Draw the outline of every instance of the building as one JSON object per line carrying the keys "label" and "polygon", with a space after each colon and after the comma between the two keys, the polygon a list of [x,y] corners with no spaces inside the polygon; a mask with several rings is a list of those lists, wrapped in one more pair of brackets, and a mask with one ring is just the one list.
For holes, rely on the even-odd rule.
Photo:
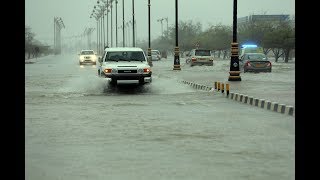
{"label": "building", "polygon": [[290,21],[290,15],[248,15],[250,16],[241,17],[237,19],[237,26],[240,27],[244,25],[246,25],[250,23],[259,22],[275,22]]}

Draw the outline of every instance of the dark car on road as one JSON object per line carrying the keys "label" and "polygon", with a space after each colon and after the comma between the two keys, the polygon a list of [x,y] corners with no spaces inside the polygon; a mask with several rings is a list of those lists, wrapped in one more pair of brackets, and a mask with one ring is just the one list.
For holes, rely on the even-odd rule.
{"label": "dark car on road", "polygon": [[271,72],[272,70],[272,64],[268,59],[266,55],[262,53],[244,53],[240,58],[239,60],[240,70],[244,72],[244,73],[249,72]]}

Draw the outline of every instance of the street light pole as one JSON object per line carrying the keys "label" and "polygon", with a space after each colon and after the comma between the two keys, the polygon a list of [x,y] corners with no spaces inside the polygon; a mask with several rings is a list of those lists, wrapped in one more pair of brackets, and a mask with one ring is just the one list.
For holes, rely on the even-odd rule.
{"label": "street light pole", "polygon": [[98,39],[99,37],[98,46],[98,52],[100,55],[101,51],[100,53],[101,41],[101,24],[100,26],[101,22],[100,24],[101,19],[102,18],[98,17],[98,24],[99,32],[98,30],[99,34]]}
{"label": "street light pole", "polygon": [[134,15],[135,17],[134,10],[134,0],[132,0],[132,19],[133,17],[132,22],[133,37],[133,42],[132,43],[134,48],[135,46],[135,20]]}
{"label": "street light pole", "polygon": [[150,5],[150,0],[148,0],[148,62],[150,66],[153,66],[151,56],[151,40],[150,31],[151,33],[150,24],[150,9],[151,3]]}
{"label": "street light pole", "polygon": [[60,16],[60,18],[54,17],[54,26],[55,30],[54,34],[55,38],[54,42],[55,44],[54,43],[55,50],[55,54],[61,54],[61,29],[66,27],[64,25],[64,24],[61,18]]}
{"label": "street light pole", "polygon": [[137,25],[136,20],[134,21],[135,25],[135,29],[134,27],[135,31],[135,39],[134,37],[135,41],[135,46],[137,42],[136,43],[137,39]]}
{"label": "street light pole", "polygon": [[233,6],[233,41],[231,44],[231,58],[229,76],[228,81],[241,81],[239,66],[239,50],[237,40],[237,0],[233,0],[234,5]]}
{"label": "street light pole", "polygon": [[[118,26],[120,27],[117,27],[117,29],[122,29],[122,25]],[[122,41],[123,41],[123,40],[122,39]]]}
{"label": "street light pole", "polygon": [[125,47],[125,26],[124,13],[124,0],[122,0],[122,5],[123,9],[122,13],[123,13],[122,19],[123,17],[123,25],[122,23],[123,31],[123,47]]}
{"label": "street light pole", "polygon": [[166,34],[167,36],[168,34],[168,17],[167,17],[163,19],[167,20],[166,21],[167,25],[166,31],[167,29]]}
{"label": "street light pole", "polygon": [[[97,6],[94,6],[94,8],[93,12],[97,11],[100,23],[100,33],[99,37],[100,35],[99,51],[101,54],[104,50],[105,42],[105,38],[104,17],[105,6],[102,5],[98,5],[98,6],[100,9],[97,8]],[[99,4],[99,0],[98,3]]]}
{"label": "street light pole", "polygon": [[105,46],[105,27],[104,14],[104,10],[102,10],[102,21],[103,27],[102,25],[103,37],[103,49]]}
{"label": "street light pole", "polygon": [[97,40],[96,43],[97,47],[96,51],[98,54],[98,38],[99,30],[98,23],[98,19],[96,17],[97,27],[97,36],[96,34],[97,38],[96,36]]}
{"label": "street light pole", "polygon": [[109,46],[109,20],[108,16],[109,12],[108,5],[107,8],[107,46]]}
{"label": "street light pole", "polygon": [[164,18],[160,18],[162,19],[159,19],[156,21],[161,23],[161,35],[163,38],[163,22]]}
{"label": "street light pole", "polygon": [[110,0],[110,5],[111,13],[111,23],[110,21],[111,25],[111,47],[113,47],[113,23],[112,22],[113,22],[112,18],[113,20],[112,16],[113,18],[112,13],[112,6],[113,0]]}
{"label": "street light pole", "polygon": [[178,0],[175,0],[175,28],[176,40],[176,44],[175,42],[176,47],[174,49],[174,65],[173,70],[181,70],[180,65],[179,49],[178,44]]}
{"label": "street light pole", "polygon": [[116,47],[118,47],[118,30],[117,17],[117,7],[118,1],[116,0],[115,4],[116,2],[116,29],[117,27],[116,32]]}
{"label": "street light pole", "polygon": [[56,54],[56,17],[54,17],[54,54]]}
{"label": "street light pole", "polygon": [[100,12],[103,14],[100,15],[101,25],[101,37],[102,37],[101,39],[102,43],[101,41],[101,46],[100,47],[102,53],[103,51],[103,47],[105,43],[104,42],[104,27],[103,29],[104,23],[104,17],[103,19],[104,15],[104,11]]}
{"label": "street light pole", "polygon": [[97,15],[98,14],[94,14],[94,9],[92,13],[90,16],[90,18],[94,17],[97,22],[97,29],[96,27],[97,31],[97,43],[96,41],[97,47],[96,51],[99,55],[99,19]]}
{"label": "street light pole", "polygon": [[131,20],[130,20],[126,23],[127,25],[127,34],[128,32],[127,41],[128,41],[127,44],[129,48],[130,46],[130,26]]}

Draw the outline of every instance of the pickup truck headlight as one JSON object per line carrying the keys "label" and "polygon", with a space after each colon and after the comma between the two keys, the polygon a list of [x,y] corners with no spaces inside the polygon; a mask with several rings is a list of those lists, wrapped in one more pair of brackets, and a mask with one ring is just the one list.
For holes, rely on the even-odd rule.
{"label": "pickup truck headlight", "polygon": [[110,73],[118,73],[118,70],[117,69],[107,68],[105,70],[104,68],[104,73],[107,73],[105,74]]}
{"label": "pickup truck headlight", "polygon": [[144,68],[143,71],[144,73],[148,73],[152,71],[151,70],[150,68]]}
{"label": "pickup truck headlight", "polygon": [[104,73],[111,73],[112,71],[112,69],[110,68],[106,68],[105,70],[104,68]]}

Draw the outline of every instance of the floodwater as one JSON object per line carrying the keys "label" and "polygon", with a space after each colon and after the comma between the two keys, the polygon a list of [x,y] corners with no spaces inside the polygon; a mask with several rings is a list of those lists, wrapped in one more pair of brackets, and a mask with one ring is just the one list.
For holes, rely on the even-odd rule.
{"label": "floodwater", "polygon": [[207,91],[196,90],[178,81],[189,72],[172,72],[173,64],[169,59],[153,63],[153,83],[142,87],[124,84],[114,88],[108,87],[104,79],[97,77],[96,67],[91,65],[78,66],[77,55],[46,56],[37,60],[36,64],[25,64],[25,171],[26,179],[35,180],[129,180],[164,180],[193,179],[210,180],[214,179],[261,180],[279,179],[284,180],[294,179],[295,169],[295,124],[294,117],[235,102]]}

